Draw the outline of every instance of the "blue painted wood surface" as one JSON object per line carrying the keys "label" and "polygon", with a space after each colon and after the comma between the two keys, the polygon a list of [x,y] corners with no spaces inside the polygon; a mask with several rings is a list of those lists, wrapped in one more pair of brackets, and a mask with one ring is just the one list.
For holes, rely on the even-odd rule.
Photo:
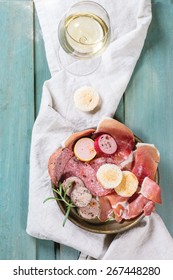
{"label": "blue painted wood surface", "polygon": [[28,197],[29,152],[31,132],[34,120],[34,109],[33,105],[34,99],[34,80],[33,39],[33,3],[28,1],[23,2],[19,1],[11,2],[0,2],[0,95],[0,104],[1,108],[0,112],[1,128],[0,145],[1,149],[0,156],[0,187],[1,191],[0,198],[0,259],[31,259],[35,258],[36,254],[35,240],[27,235],[25,230],[26,226]]}
{"label": "blue painted wood surface", "polygon": [[[0,259],[78,259],[79,252],[71,248],[50,241],[38,240],[27,235],[25,231],[27,215],[29,162],[29,153],[32,127],[39,108],[43,82],[50,77],[45,55],[43,40],[38,21],[32,1],[15,0],[13,1],[0,1],[0,122],[0,241]],[[173,237],[173,174],[172,170],[173,162],[173,86],[172,77],[173,53],[173,1],[167,0],[154,0],[153,5],[153,18],[144,48],[131,80],[115,115],[118,119],[124,122],[141,138],[147,142],[154,143],[159,149],[161,154],[160,175],[163,192],[163,205],[157,209]]]}

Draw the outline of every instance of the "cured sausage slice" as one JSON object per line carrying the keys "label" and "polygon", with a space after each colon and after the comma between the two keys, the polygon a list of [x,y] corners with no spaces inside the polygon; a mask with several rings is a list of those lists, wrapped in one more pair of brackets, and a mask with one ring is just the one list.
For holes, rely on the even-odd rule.
{"label": "cured sausage slice", "polygon": [[80,186],[84,187],[84,185],[83,181],[78,178],[79,177],[72,176],[70,177],[69,177],[63,180],[62,185],[62,189],[63,187],[64,193],[65,191],[67,195],[70,196],[72,191],[75,185],[76,186]]}
{"label": "cured sausage slice", "polygon": [[105,133],[109,134],[114,138],[116,142],[118,147],[117,152],[122,159],[126,160],[134,148],[135,142],[134,136],[131,130],[126,126],[118,121],[114,119],[110,118],[106,117],[108,118],[104,118],[99,124],[97,128],[96,133]]}
{"label": "cured sausage slice", "polygon": [[93,197],[89,204],[85,207],[82,207],[78,208],[78,212],[80,216],[81,215],[84,219],[94,219],[98,217],[100,212],[100,209],[99,202],[94,198]]}
{"label": "cured sausage slice", "polygon": [[113,155],[116,151],[117,149],[117,145],[113,137],[108,134],[103,134],[96,138],[96,139],[94,143],[95,150],[96,150],[98,154],[101,154],[107,156]]}
{"label": "cured sausage slice", "polygon": [[92,198],[92,196],[89,190],[85,187],[78,185],[80,186],[74,186],[70,196],[71,200],[74,204],[75,205],[78,207],[83,207],[87,206],[90,202]]}
{"label": "cured sausage slice", "polygon": [[49,159],[48,166],[48,171],[52,181],[57,187],[59,182],[59,181],[62,175],[63,175],[64,169],[67,163],[74,154],[70,149],[66,148],[62,149],[60,148],[54,153],[53,153]]}
{"label": "cured sausage slice", "polygon": [[74,205],[75,205],[78,207],[84,207],[88,205],[92,198],[92,196],[90,192],[84,185],[83,181],[77,177],[73,176],[71,176],[63,181],[62,185],[63,189],[70,198]]}
{"label": "cured sausage slice", "polygon": [[62,151],[62,148],[59,148],[50,156],[48,164],[48,170],[49,176],[50,176],[53,183],[55,184],[56,182],[56,175],[55,170],[56,164],[56,160],[60,155]]}
{"label": "cured sausage slice", "polygon": [[96,173],[100,167],[104,164],[108,163],[112,164],[116,164],[116,162],[113,158],[109,157],[100,157],[96,158],[89,162],[91,163],[89,163],[91,166],[95,171]]}
{"label": "cured sausage slice", "polygon": [[87,163],[80,162],[75,156],[71,158],[66,165],[64,171],[64,173],[68,173],[71,176],[75,176],[81,179],[84,183],[87,188],[91,193],[92,195],[97,196],[103,196],[107,194],[112,192],[112,190],[107,190],[103,188],[96,178],[96,173],[94,169]]}

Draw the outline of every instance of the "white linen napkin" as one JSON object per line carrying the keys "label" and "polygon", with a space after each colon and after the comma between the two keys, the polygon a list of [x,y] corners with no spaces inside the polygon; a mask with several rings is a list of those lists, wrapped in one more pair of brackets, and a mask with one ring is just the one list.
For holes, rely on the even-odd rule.
{"label": "white linen napkin", "polygon": [[[110,16],[113,31],[112,36],[111,44],[102,56],[102,61],[98,70],[92,74],[85,77],[77,77],[72,75],[61,69],[58,59],[58,46],[57,29],[59,21],[63,13],[74,3],[79,2],[74,0],[35,0],[35,3],[44,38],[47,58],[52,78],[44,83],[40,110],[33,129],[30,158],[30,173],[29,204],[27,228],[27,233],[37,238],[53,240],[53,241],[70,246],[82,252],[82,256],[87,255],[93,258],[98,259],[173,259],[173,242],[171,237],[159,216],[155,213],[141,221],[139,225],[132,229],[122,234],[114,235],[99,234],[88,232],[76,226],[69,221],[62,227],[64,217],[57,205],[56,201],[53,200],[43,204],[43,201],[48,197],[53,195],[47,168],[48,160],[50,156],[59,146],[67,136],[76,131],[97,125],[103,115],[112,117],[126,88],[142,49],[151,19],[151,4],[150,0],[133,0],[129,1],[121,0],[104,0],[96,1],[105,7]],[[73,98],[73,92],[82,85],[88,85],[96,88],[100,95],[102,101],[100,109],[93,113],[85,113],[78,110],[74,107]]]}

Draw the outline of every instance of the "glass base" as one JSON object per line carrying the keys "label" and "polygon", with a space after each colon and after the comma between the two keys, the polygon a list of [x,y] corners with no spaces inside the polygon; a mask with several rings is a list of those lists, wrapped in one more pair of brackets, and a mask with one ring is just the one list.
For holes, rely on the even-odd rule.
{"label": "glass base", "polygon": [[96,71],[99,67],[101,62],[101,57],[97,57],[90,59],[80,59],[71,55],[67,53],[60,47],[59,50],[58,54],[59,56],[59,61],[63,69],[71,74],[78,76],[84,76],[89,75]]}

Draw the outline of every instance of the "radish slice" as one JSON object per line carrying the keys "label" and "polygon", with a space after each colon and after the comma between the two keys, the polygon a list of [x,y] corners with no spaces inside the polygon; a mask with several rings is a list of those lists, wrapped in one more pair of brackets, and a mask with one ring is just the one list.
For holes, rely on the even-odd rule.
{"label": "radish slice", "polygon": [[97,153],[99,154],[103,154],[109,156],[107,155],[112,155],[116,152],[117,148],[117,145],[113,137],[108,134],[103,134],[96,138],[96,139],[94,143],[94,147]]}
{"label": "radish slice", "polygon": [[94,148],[94,141],[90,138],[80,138],[76,143],[74,147],[74,153],[77,158],[82,161],[89,161],[93,159],[96,155],[96,152]]}

